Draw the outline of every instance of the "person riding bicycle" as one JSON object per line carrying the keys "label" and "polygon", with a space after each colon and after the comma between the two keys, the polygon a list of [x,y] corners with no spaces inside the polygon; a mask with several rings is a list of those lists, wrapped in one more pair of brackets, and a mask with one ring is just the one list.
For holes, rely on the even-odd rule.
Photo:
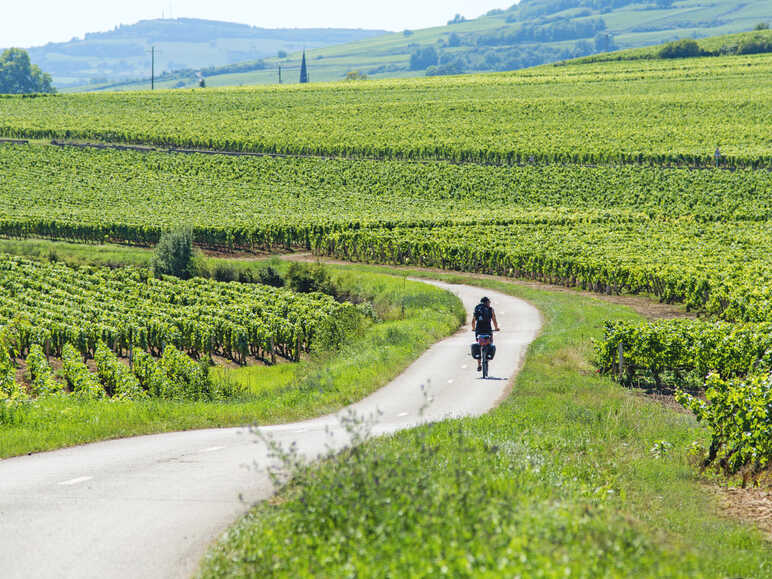
{"label": "person riding bicycle", "polygon": [[[487,297],[483,297],[480,303],[475,308],[472,318],[472,328],[475,333],[476,340],[482,334],[490,335],[492,340],[493,329],[491,325],[491,321],[496,331],[500,331],[494,310],[490,305],[490,299]],[[482,361],[479,359],[477,371],[482,371]]]}

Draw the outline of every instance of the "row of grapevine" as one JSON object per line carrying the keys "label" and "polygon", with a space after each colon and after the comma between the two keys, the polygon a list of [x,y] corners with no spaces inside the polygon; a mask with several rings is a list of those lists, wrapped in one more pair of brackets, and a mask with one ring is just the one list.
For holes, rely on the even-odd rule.
{"label": "row of grapevine", "polygon": [[680,68],[667,63],[639,69],[632,75],[613,63],[546,68],[539,72],[462,78],[398,80],[353,88],[330,85],[304,90],[282,87],[215,90],[58,95],[36,99],[0,98],[0,135],[8,137],[71,139],[297,155],[325,155],[380,159],[442,160],[481,163],[621,163],[713,165],[716,145],[721,147],[720,163],[726,166],[771,167],[772,151],[768,137],[772,63],[769,54],[698,59]]}
{"label": "row of grapevine", "polygon": [[0,401],[8,405],[36,400],[53,396],[71,396],[80,400],[141,400],[152,398],[171,400],[210,401],[222,398],[228,394],[211,380],[207,362],[197,363],[171,345],[167,346],[159,360],[139,350],[131,365],[125,365],[103,342],[98,344],[95,359],[95,372],[90,371],[81,354],[71,345],[66,345],[62,357],[62,381],[56,380],[48,358],[39,344],[33,344],[26,358],[27,373],[30,383],[25,387],[15,380],[16,369],[11,350],[6,344],[8,327],[0,327]]}
{"label": "row of grapevine", "polygon": [[33,145],[26,147],[0,147],[0,232],[9,236],[37,236],[99,242],[109,239],[142,244],[155,243],[162,231],[184,224],[194,229],[198,243],[222,247],[308,246],[316,235],[330,230],[351,228],[533,223],[558,223],[643,220],[689,216],[698,221],[764,221],[772,217],[772,173],[764,171],[723,171],[650,168],[561,166],[498,168],[431,163],[415,164],[397,162],[325,161],[302,159],[237,159],[219,156],[186,156],[116,151],[61,151],[50,147]]}
{"label": "row of grapevine", "polygon": [[655,295],[665,302],[684,302],[690,309],[733,320],[760,322],[772,320],[772,232],[767,224],[698,224],[689,221],[662,222],[585,224],[546,227],[538,225],[393,229],[375,229],[330,233],[316,249],[317,253],[357,261],[428,266],[530,279],[605,293],[630,293]]}
{"label": "row of grapevine", "polygon": [[317,328],[323,323],[345,323],[345,318],[357,314],[353,305],[336,303],[333,298],[320,294],[300,295],[286,290],[253,285],[226,284],[200,278],[184,282],[173,278],[155,279],[144,270],[114,271],[104,268],[73,268],[66,265],[0,256],[0,324],[7,324],[6,333],[13,347],[22,357],[26,357],[34,345],[43,345],[47,354],[61,357],[67,344],[74,345],[83,356],[96,357],[100,342],[121,355],[129,356],[135,350],[143,350],[158,356],[171,344],[196,358],[220,355],[244,364],[251,358],[269,360],[276,354],[296,361],[302,352],[310,350]]}
{"label": "row of grapevine", "polygon": [[772,371],[772,322],[750,324],[688,320],[664,320],[643,325],[621,322],[607,323],[603,339],[596,344],[597,363],[602,372],[614,374],[623,384],[631,385],[678,388],[691,384],[702,390],[705,377],[710,373],[719,373],[725,378],[735,378]]}
{"label": "row of grapevine", "polygon": [[745,481],[766,469],[772,462],[772,374],[768,372],[745,377],[726,380],[716,374],[708,375],[705,387],[705,401],[682,391],[677,392],[677,400],[696,415],[697,419],[710,428],[713,437],[705,465],[716,464],[728,474],[735,474],[743,470]]}

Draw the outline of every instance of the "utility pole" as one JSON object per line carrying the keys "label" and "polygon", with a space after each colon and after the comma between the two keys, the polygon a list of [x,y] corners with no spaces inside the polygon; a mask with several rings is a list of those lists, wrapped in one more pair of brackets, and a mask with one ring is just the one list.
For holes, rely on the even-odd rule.
{"label": "utility pole", "polygon": [[145,51],[146,53],[149,52],[151,53],[151,90],[154,90],[155,64],[155,59],[156,53],[155,46],[151,46],[151,51]]}
{"label": "utility pole", "polygon": [[281,84],[282,84],[282,69],[280,64],[278,67],[278,83]]}

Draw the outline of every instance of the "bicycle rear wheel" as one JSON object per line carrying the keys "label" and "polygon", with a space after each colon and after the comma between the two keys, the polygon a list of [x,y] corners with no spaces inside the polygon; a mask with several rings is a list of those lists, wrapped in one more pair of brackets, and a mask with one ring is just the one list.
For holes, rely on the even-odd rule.
{"label": "bicycle rear wheel", "polygon": [[481,352],[482,356],[482,375],[483,379],[487,379],[488,375],[488,361],[489,363],[487,356],[487,347]]}

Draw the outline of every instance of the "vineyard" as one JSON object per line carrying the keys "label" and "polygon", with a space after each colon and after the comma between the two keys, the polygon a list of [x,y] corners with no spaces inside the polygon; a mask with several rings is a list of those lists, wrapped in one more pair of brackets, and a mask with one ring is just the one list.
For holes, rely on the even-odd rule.
{"label": "vineyard", "polygon": [[[107,395],[133,399],[146,395],[173,398],[205,399],[212,396],[212,385],[206,378],[206,369],[213,355],[241,364],[259,361],[274,363],[279,356],[295,361],[312,346],[319,330],[331,335],[355,310],[351,304],[340,304],[324,294],[301,294],[265,286],[222,283],[200,279],[181,281],[174,278],[156,279],[145,270],[112,270],[101,268],[75,268],[11,257],[0,257],[0,369],[2,384],[0,396],[15,399],[25,394],[15,379],[14,358],[26,359],[30,380],[30,394],[38,397],[62,391],[63,386],[52,378],[48,358],[62,359],[64,376],[71,392],[77,395],[100,396]],[[87,371],[87,360],[95,360],[96,376]]]}
{"label": "vineyard", "polygon": [[768,128],[772,94],[772,55],[748,55],[674,61],[645,61],[541,67],[516,73],[319,86],[144,93],[62,95],[38,98],[0,98],[0,136],[87,140],[270,153],[318,155],[384,159],[415,159],[504,164],[560,162],[713,165],[715,147],[720,146],[724,166],[771,166],[772,144]]}
{"label": "vineyard", "polygon": [[[0,98],[0,136],[61,139],[290,155],[276,158],[49,146],[44,144],[0,145],[0,235],[153,245],[163,232],[183,225],[191,228],[198,245],[223,249],[302,249],[354,261],[432,267],[534,280],[608,294],[644,294],[668,303],[682,303],[701,319],[639,326],[610,325],[598,347],[598,367],[627,385],[670,390],[716,433],[709,458],[733,472],[748,464],[756,471],[767,467],[770,449],[757,441],[771,438],[769,388],[772,307],[772,55],[753,55],[539,67],[517,73],[308,87],[273,87],[227,90]],[[69,390],[95,390],[75,358],[106,360],[110,354],[137,358],[133,371],[143,393],[175,390],[152,385],[155,364],[174,365],[175,351],[195,359],[215,355],[241,363],[279,355],[292,359],[311,347],[317,330],[342,307],[325,297],[303,297],[272,290],[196,280],[185,284],[118,271],[71,269],[5,258],[0,264],[1,317],[16,353],[37,362],[41,393],[50,388],[41,353],[66,358],[85,384]],[[100,384],[121,382],[103,373]]]}

